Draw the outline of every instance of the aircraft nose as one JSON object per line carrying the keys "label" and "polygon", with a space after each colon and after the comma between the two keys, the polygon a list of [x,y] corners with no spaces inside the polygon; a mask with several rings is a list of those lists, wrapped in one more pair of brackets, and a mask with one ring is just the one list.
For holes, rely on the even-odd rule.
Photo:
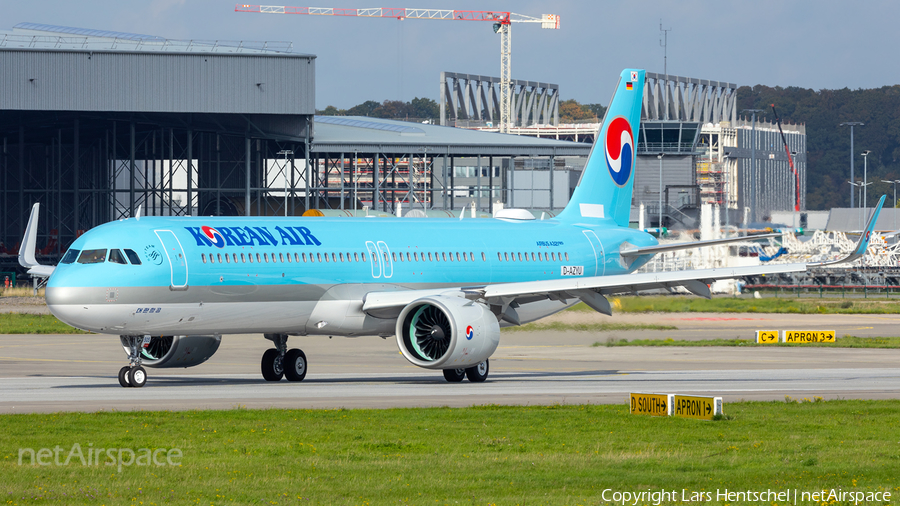
{"label": "aircraft nose", "polygon": [[52,287],[48,286],[45,292],[45,296],[48,308],[53,315],[64,323],[80,329],[98,332],[97,324],[98,318],[97,312],[90,309],[91,303],[71,288]]}

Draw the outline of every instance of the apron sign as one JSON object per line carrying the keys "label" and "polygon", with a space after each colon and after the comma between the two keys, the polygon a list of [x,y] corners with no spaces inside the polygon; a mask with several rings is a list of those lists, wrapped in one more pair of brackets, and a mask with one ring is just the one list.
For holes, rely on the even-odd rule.
{"label": "apron sign", "polygon": [[786,330],[784,333],[784,343],[835,343],[835,331],[792,331]]}
{"label": "apron sign", "polygon": [[673,402],[673,415],[681,417],[706,420],[712,420],[714,416],[722,414],[722,397],[708,397],[686,396],[675,394]]}

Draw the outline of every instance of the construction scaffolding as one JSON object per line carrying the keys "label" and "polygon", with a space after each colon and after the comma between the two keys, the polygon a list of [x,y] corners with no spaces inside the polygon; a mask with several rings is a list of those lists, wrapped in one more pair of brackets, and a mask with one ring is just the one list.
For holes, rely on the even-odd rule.
{"label": "construction scaffolding", "polygon": [[[440,124],[446,126],[455,126],[467,128],[487,127],[499,129],[500,113],[500,78],[476,75],[447,72],[440,72]],[[511,80],[511,100],[513,104],[511,118],[511,127],[531,127],[537,125],[559,126],[559,85],[521,80]]]}

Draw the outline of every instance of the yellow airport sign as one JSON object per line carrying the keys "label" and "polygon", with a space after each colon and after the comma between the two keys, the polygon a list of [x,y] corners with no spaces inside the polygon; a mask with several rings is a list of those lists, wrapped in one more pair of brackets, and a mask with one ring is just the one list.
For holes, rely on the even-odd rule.
{"label": "yellow airport sign", "polygon": [[756,331],[756,342],[762,344],[770,344],[779,342],[779,330],[769,330],[765,331],[759,330],[761,331]]}
{"label": "yellow airport sign", "polygon": [[672,412],[672,394],[630,393],[630,414],[641,414],[653,416],[669,416]]}
{"label": "yellow airport sign", "polygon": [[792,331],[786,330],[784,333],[784,343],[835,343],[835,331]]}
{"label": "yellow airport sign", "polygon": [[673,415],[681,417],[706,420],[712,420],[715,415],[722,414],[722,397],[707,397],[676,395],[673,400]]}

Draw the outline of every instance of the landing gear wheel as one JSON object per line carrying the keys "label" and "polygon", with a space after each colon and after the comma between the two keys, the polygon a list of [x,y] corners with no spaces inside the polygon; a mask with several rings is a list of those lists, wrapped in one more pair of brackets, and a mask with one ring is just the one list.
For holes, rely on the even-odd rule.
{"label": "landing gear wheel", "polygon": [[141,366],[136,366],[131,368],[127,374],[127,377],[131,386],[139,388],[144,386],[146,382],[147,378],[145,369]]}
{"label": "landing gear wheel", "polygon": [[470,382],[483,382],[487,379],[489,371],[489,361],[486,359],[485,361],[480,363],[475,366],[466,369],[465,372]]}
{"label": "landing gear wheel", "polygon": [[283,363],[284,377],[289,381],[301,381],[305,378],[307,371],[307,360],[303,351],[299,349],[290,349],[285,355]]}
{"label": "landing gear wheel", "polygon": [[463,381],[466,376],[466,369],[444,369],[443,372],[444,377],[448,382],[455,383]]}
{"label": "landing gear wheel", "polygon": [[125,366],[121,368],[118,374],[118,378],[119,382],[122,387],[131,387],[131,385],[128,378],[128,374],[130,370],[130,366]]}
{"label": "landing gear wheel", "polygon": [[280,381],[284,374],[282,359],[277,349],[272,348],[265,351],[262,357],[261,364],[261,371],[263,376],[266,381]]}

